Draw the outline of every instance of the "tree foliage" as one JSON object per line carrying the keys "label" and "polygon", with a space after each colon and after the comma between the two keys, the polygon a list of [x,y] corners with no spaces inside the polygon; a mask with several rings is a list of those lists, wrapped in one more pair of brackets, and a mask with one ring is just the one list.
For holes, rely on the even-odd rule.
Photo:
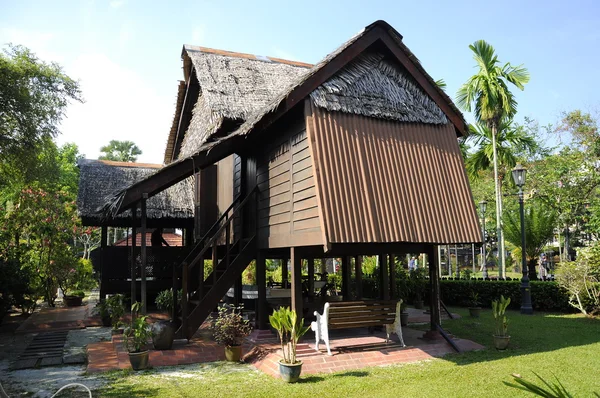
{"label": "tree foliage", "polygon": [[42,148],[42,144],[46,143],[58,134],[58,125],[70,100],[81,101],[81,95],[78,83],[66,75],[58,64],[52,63],[48,64],[40,60],[27,48],[20,46],[9,46],[0,56],[0,164],[10,164],[22,170],[31,166],[31,158]]}
{"label": "tree foliage", "polygon": [[109,144],[105,146],[101,147],[100,151],[105,154],[99,157],[99,159],[104,160],[118,161],[125,162],[136,162],[137,156],[142,154],[142,152],[139,148],[134,142],[130,141],[125,141],[111,140]]}

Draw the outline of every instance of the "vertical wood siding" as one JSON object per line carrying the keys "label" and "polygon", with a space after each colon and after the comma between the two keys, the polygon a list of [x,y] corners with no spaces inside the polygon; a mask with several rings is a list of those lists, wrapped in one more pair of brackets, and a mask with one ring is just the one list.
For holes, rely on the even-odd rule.
{"label": "vertical wood siding", "polygon": [[314,157],[316,188],[323,219],[326,244],[362,242],[467,243],[480,241],[479,226],[470,188],[453,126],[396,122],[337,112],[328,112],[307,104],[306,110],[308,139]]}

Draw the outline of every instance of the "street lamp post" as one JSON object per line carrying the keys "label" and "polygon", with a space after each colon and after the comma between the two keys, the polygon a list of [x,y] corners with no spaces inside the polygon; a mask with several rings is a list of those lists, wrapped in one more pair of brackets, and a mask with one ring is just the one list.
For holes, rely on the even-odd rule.
{"label": "street lamp post", "polygon": [[531,299],[531,295],[526,256],[526,244],[524,218],[523,185],[525,185],[526,169],[519,163],[512,171],[513,180],[520,190],[518,194],[519,198],[520,213],[521,235],[522,269],[521,290],[522,296],[521,313],[531,315],[533,311]]}
{"label": "street lamp post", "polygon": [[483,200],[479,203],[482,221],[482,274],[483,278],[487,278],[486,256],[487,256],[486,252],[486,248],[485,225],[485,216],[487,201]]}

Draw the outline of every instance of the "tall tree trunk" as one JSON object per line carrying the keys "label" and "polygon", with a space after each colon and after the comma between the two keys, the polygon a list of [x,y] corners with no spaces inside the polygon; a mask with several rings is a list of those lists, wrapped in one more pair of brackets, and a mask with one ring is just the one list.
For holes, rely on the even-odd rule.
{"label": "tall tree trunk", "polygon": [[497,122],[492,121],[491,126],[492,136],[493,156],[494,176],[496,200],[496,212],[498,255],[499,265],[498,263],[499,278],[505,278],[505,268],[504,243],[502,227],[502,200],[501,187],[498,172],[497,145],[496,147],[497,128],[498,129]]}

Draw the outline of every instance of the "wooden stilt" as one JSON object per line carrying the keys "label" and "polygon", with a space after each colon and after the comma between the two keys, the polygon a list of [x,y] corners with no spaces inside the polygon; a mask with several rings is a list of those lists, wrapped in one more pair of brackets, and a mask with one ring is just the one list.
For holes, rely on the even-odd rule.
{"label": "wooden stilt", "polygon": [[287,288],[289,280],[288,271],[288,260],[290,259],[285,258],[281,260],[282,268],[282,286]]}
{"label": "wooden stilt", "polygon": [[258,290],[258,301],[256,310],[257,314],[257,328],[260,330],[265,330],[269,328],[267,327],[268,319],[266,293],[266,263],[265,254],[263,251],[259,250],[257,254],[256,265],[256,278]]}
{"label": "wooden stilt", "polygon": [[302,282],[301,257],[299,252],[297,248],[291,247],[290,252],[292,277],[291,290],[291,300],[292,310],[295,310],[299,318],[303,318]]}
{"label": "wooden stilt", "polygon": [[388,267],[387,254],[379,254],[380,277],[381,285],[380,297],[385,300],[389,300],[389,280]]}
{"label": "wooden stilt", "polygon": [[363,296],[362,281],[362,256],[355,256],[355,272],[356,294],[356,299],[358,300],[362,300]]}
{"label": "wooden stilt", "polygon": [[347,301],[351,300],[350,285],[350,270],[351,272],[350,265],[350,257],[346,256],[342,256],[342,266],[341,264],[342,271],[342,295],[344,300]]}
{"label": "wooden stilt", "polygon": [[438,268],[435,264],[437,264],[437,251],[435,246],[431,245],[428,249],[427,255],[430,260],[429,274],[430,280],[430,304],[431,324],[430,326],[431,332],[437,332],[437,325],[441,325],[441,315],[440,292],[440,286]]}
{"label": "wooden stilt", "polygon": [[390,298],[393,299],[397,299],[398,295],[396,283],[396,258],[394,254],[390,254],[389,257],[389,272],[390,294]]}
{"label": "wooden stilt", "polygon": [[131,305],[137,301],[137,283],[136,250],[136,238],[135,240],[136,232],[136,220],[137,204],[131,208],[132,215],[132,219],[131,250]]}
{"label": "wooden stilt", "polygon": [[146,202],[148,198],[148,194],[144,193],[142,196],[141,205],[141,232],[140,230],[141,238],[141,305],[141,311],[144,316],[147,312],[146,270],[147,264],[146,232],[147,230],[146,225],[147,221],[146,206]]}
{"label": "wooden stilt", "polygon": [[314,260],[315,259],[311,258],[307,260],[308,278],[308,283],[309,297],[313,297],[314,295],[314,279],[315,273]]}

